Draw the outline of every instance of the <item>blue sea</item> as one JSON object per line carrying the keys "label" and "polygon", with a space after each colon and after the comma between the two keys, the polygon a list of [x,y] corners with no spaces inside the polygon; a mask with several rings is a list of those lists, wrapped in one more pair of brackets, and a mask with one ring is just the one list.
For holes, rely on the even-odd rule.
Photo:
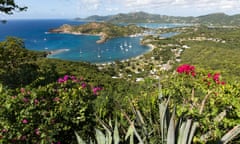
{"label": "blue sea", "polygon": [[[0,24],[0,41],[4,41],[7,36],[12,36],[20,38],[24,40],[25,46],[27,49],[39,51],[55,51],[56,53],[47,57],[74,61],[82,61],[94,63],[101,63],[110,62],[118,60],[122,60],[127,59],[138,56],[149,51],[150,48],[145,46],[140,45],[140,41],[142,37],[123,37],[111,39],[106,42],[102,44],[97,44],[96,42],[99,38],[99,36],[82,35],[62,34],[56,34],[48,33],[48,29],[56,28],[64,24],[77,25],[85,24],[87,22],[76,21],[74,20],[59,19],[55,20],[8,20],[6,24]],[[156,25],[158,24],[138,24],[147,27],[158,27],[163,26],[162,24]],[[174,27],[174,24],[167,24],[163,27]],[[176,28],[180,25],[175,25]]]}

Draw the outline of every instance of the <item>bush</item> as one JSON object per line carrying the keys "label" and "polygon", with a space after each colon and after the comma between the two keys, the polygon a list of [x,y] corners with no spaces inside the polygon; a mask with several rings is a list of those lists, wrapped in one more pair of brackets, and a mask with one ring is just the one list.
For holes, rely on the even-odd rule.
{"label": "bush", "polygon": [[[239,113],[240,107],[239,99],[240,91],[237,87],[239,87],[239,83],[232,82],[230,81],[228,82],[224,80],[219,72],[213,72],[200,69],[196,69],[193,65],[184,64],[184,65],[179,66],[174,74],[170,76],[163,80],[163,96],[167,97],[171,97],[171,107],[177,107],[177,114],[184,117],[193,118],[201,124],[200,128],[198,132],[198,138],[194,140],[206,141],[214,143],[225,133],[230,130],[233,126],[238,125],[240,117]],[[202,135],[208,136],[204,138]]]}
{"label": "bush", "polygon": [[75,141],[74,132],[75,130],[83,137],[91,137],[93,129],[95,125],[95,118],[93,110],[93,103],[102,88],[100,87],[95,87],[91,86],[82,79],[66,75],[62,78],[59,78],[58,82],[52,83],[45,86],[32,89],[22,87],[16,95],[9,95],[8,91],[3,90],[1,91],[0,112],[1,117],[0,122],[0,142],[3,143],[55,143],[59,142],[66,143],[71,143]]}

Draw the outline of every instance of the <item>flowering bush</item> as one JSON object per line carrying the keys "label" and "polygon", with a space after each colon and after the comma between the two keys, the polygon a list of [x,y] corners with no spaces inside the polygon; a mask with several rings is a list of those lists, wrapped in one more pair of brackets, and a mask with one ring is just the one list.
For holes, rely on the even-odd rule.
{"label": "flowering bush", "polygon": [[195,71],[195,67],[187,64],[184,64],[182,65],[177,68],[177,72],[181,74],[183,73],[189,75],[190,73],[193,77],[194,76],[196,75]]}
{"label": "flowering bush", "polygon": [[59,78],[57,82],[46,85],[46,86],[33,89],[25,88],[21,88],[17,94],[11,96],[7,91],[1,91],[0,112],[1,117],[0,122],[0,143],[54,143],[70,143],[75,140],[73,131],[78,131],[84,138],[85,135],[91,136],[95,122],[95,118],[93,108],[94,101],[102,88],[100,87],[91,86],[81,78],[80,79],[73,76],[65,75],[65,77]]}
{"label": "flowering bush", "polygon": [[[190,117],[200,122],[201,126],[200,129],[200,133],[204,134],[208,131],[213,130],[214,132],[210,134],[213,140],[220,137],[224,132],[231,129],[233,125],[237,125],[239,121],[233,119],[240,118],[240,114],[238,111],[240,110],[239,103],[240,105],[239,97],[240,93],[238,88],[239,83],[229,82],[225,82],[219,72],[211,72],[201,69],[197,69],[193,66],[188,64],[184,64],[177,67],[175,73],[166,79],[162,81],[163,87],[163,96],[171,97],[171,102],[172,107],[177,107],[177,111],[178,115],[183,115],[186,117]],[[226,113],[227,111],[231,111],[230,113]],[[219,119],[219,115],[223,117]]]}

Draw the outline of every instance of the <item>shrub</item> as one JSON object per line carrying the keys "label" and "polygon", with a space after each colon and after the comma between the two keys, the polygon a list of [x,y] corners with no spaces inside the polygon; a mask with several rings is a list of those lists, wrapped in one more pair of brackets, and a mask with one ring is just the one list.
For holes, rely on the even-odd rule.
{"label": "shrub", "polygon": [[95,125],[95,118],[93,110],[93,106],[94,100],[102,89],[101,87],[94,87],[90,85],[83,80],[72,76],[66,75],[63,77],[58,79],[58,81],[45,86],[31,89],[22,87],[16,95],[11,95],[6,91],[1,91],[0,112],[1,117],[0,122],[0,143],[16,143],[14,142],[22,143],[55,143],[59,142],[66,143],[71,143],[75,140],[74,131],[77,131],[82,137],[91,137],[93,128]]}
{"label": "shrub", "polygon": [[[173,107],[177,107],[177,114],[185,117],[192,118],[197,121],[201,124],[198,133],[198,138],[194,140],[217,142],[215,141],[232,128],[234,126],[238,124],[240,116],[239,113],[239,98],[240,92],[238,88],[240,83],[231,82],[227,82],[224,80],[219,72],[205,71],[207,70],[197,69],[193,66],[188,64],[184,64],[179,66],[173,74],[162,81],[163,87],[163,95],[166,97],[171,97],[170,105]],[[207,137],[203,137],[199,135],[207,135]]]}

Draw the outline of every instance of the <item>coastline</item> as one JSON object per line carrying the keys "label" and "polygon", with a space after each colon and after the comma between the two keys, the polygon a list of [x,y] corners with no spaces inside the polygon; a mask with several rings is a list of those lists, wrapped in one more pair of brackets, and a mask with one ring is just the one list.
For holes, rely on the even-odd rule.
{"label": "coastline", "polygon": [[[153,51],[156,47],[155,46],[151,44],[147,44],[146,46],[150,49],[144,53],[141,54],[137,56],[126,59],[120,60],[120,62],[124,62],[132,60],[138,60],[145,54]],[[115,63],[115,61],[109,61],[109,62],[95,63],[94,64],[98,65],[96,66],[109,65]]]}
{"label": "coastline", "polygon": [[95,34],[90,34],[78,32],[72,32],[66,31],[62,31],[60,32],[47,32],[49,33],[53,33],[66,34],[79,35],[92,36],[96,36],[100,37],[99,40],[96,41],[96,43],[100,44],[105,42],[109,39],[105,33]]}
{"label": "coastline", "polygon": [[137,60],[141,58],[144,54],[151,52],[155,49],[155,46],[151,44],[147,44],[146,46],[150,48],[149,49],[147,52],[143,53],[142,54],[135,57],[130,58],[123,60],[120,61],[123,62],[131,60]]}

